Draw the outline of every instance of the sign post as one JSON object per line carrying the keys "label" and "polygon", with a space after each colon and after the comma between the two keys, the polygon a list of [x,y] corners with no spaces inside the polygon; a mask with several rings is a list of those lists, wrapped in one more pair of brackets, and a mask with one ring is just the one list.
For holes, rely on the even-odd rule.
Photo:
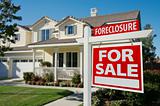
{"label": "sign post", "polygon": [[89,26],[85,26],[84,31],[84,55],[85,53],[84,58],[84,91],[83,98],[84,106],[91,106],[91,78],[92,80],[91,75],[91,44],[89,42],[89,37],[91,37],[91,28]]}

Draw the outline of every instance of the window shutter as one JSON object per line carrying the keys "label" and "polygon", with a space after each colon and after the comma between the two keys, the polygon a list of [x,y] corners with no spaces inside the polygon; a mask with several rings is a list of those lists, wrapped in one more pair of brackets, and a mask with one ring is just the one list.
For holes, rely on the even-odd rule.
{"label": "window shutter", "polygon": [[68,29],[66,25],[65,28],[65,35],[69,34],[67,33],[67,29]]}
{"label": "window shutter", "polygon": [[38,36],[38,40],[41,41],[42,39],[42,33],[41,32],[43,31],[39,30]]}
{"label": "window shutter", "polygon": [[78,34],[77,33],[77,25],[74,25],[74,35]]}
{"label": "window shutter", "polygon": [[50,38],[54,37],[52,36],[54,31],[54,28],[50,28],[52,29],[49,29],[49,38]]}

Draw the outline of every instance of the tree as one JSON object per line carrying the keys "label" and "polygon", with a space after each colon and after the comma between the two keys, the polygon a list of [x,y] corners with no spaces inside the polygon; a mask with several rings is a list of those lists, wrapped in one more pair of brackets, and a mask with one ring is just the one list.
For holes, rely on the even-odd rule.
{"label": "tree", "polygon": [[[142,42],[143,44],[142,48],[143,46],[143,59],[144,63],[151,62],[149,63],[153,63],[155,59],[156,54],[155,53],[156,47],[153,45],[153,41],[156,36],[156,34],[154,34],[148,37],[149,38],[144,38],[140,39]],[[152,29],[152,26],[150,24],[146,24],[144,27],[145,30]]]}
{"label": "tree", "polygon": [[16,16],[16,13],[20,10],[20,6],[14,4],[14,2],[13,4],[11,0],[0,0],[0,56],[4,56],[4,52],[7,52],[5,51],[11,50],[10,45],[10,43],[15,43],[14,36],[16,36],[15,32],[17,31],[17,24],[12,21],[17,20],[21,20],[21,17],[20,16]]}

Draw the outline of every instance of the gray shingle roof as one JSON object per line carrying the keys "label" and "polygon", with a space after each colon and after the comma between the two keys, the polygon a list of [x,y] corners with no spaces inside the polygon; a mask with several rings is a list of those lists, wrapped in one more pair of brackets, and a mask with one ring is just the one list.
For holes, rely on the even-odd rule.
{"label": "gray shingle roof", "polygon": [[100,15],[91,17],[81,18],[76,18],[72,16],[68,16],[62,20],[58,23],[55,25],[57,26],[59,25],[66,20],[66,19],[71,18],[75,19],[84,23],[86,23],[93,27],[98,26],[104,25],[105,23],[110,22],[126,21],[127,20],[137,19],[141,18],[139,16],[140,12],[137,10],[133,11],[126,12],[120,13],[119,13],[104,15]]}
{"label": "gray shingle roof", "polygon": [[28,26],[18,25],[20,27],[26,30],[31,31],[31,30]]}
{"label": "gray shingle roof", "polygon": [[27,47],[29,46],[21,46],[19,47],[14,47],[13,46],[12,51],[23,51],[30,50],[32,49]]}
{"label": "gray shingle roof", "polygon": [[52,38],[44,41],[40,41],[35,43],[29,44],[29,46],[32,45],[38,45],[51,44],[55,44],[68,43],[77,43],[76,39],[62,39]]}
{"label": "gray shingle roof", "polygon": [[79,19],[82,20],[87,23],[94,27],[96,26],[100,26],[106,23],[111,22],[115,22],[128,20],[137,19],[139,18],[139,13],[141,12],[137,11],[131,11],[129,12],[120,13],[105,15],[99,16],[89,17]]}

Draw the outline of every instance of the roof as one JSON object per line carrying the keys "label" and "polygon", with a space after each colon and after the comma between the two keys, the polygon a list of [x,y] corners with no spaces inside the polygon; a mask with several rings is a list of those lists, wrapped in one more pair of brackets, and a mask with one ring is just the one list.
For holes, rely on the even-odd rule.
{"label": "roof", "polygon": [[47,16],[44,16],[42,17],[31,26],[32,27],[41,21],[41,20],[46,19],[58,22],[57,20],[51,19],[51,18]]}
{"label": "roof", "polygon": [[28,26],[18,25],[20,27],[26,30],[31,31],[31,30]]}
{"label": "roof", "polygon": [[56,38],[52,38],[44,41],[41,41],[34,43],[28,45],[28,46],[33,45],[38,45],[51,44],[56,44],[69,43],[77,43],[76,39],[60,39]]}
{"label": "roof", "polygon": [[113,22],[124,21],[128,20],[137,19],[139,18],[139,14],[140,12],[136,10],[137,11],[132,11],[121,13],[110,14],[106,15],[96,16],[91,17],[81,18],[81,20],[82,20],[87,23],[88,23],[92,26],[95,27],[96,26],[100,26],[106,24],[104,23]]}
{"label": "roof", "polygon": [[139,17],[140,12],[137,10],[133,11],[129,11],[129,12],[118,13],[105,15],[91,16],[93,17],[79,18],[79,19],[75,17],[71,16],[68,16],[58,23],[55,25],[57,26],[59,25],[69,18],[72,18],[78,21],[80,21],[89,25],[93,27],[97,26],[101,26],[105,24],[105,23],[112,22],[124,21],[129,20],[138,19]]}
{"label": "roof", "polygon": [[73,16],[68,16],[66,17],[55,25],[56,26],[57,26],[64,22],[65,21],[70,18],[80,22],[86,23],[84,22],[82,22],[84,21]]}
{"label": "roof", "polygon": [[12,51],[22,51],[31,50],[31,49],[27,47],[29,46],[21,46],[19,47],[14,47],[13,46]]}

